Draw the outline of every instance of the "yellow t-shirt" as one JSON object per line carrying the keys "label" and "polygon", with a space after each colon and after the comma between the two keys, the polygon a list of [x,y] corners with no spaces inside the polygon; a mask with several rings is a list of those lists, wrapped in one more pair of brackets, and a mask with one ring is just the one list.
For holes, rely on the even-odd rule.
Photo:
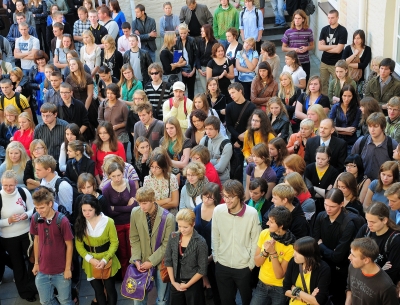
{"label": "yellow t-shirt", "polygon": [[317,166],[316,168],[316,171],[319,178],[321,180],[329,167],[328,167],[324,170],[322,171],[318,170]]}
{"label": "yellow t-shirt", "polygon": [[[307,288],[308,293],[311,294],[310,291],[310,284],[311,272],[308,272],[304,274],[304,278]],[[300,274],[299,274],[296,281],[295,286],[301,288],[304,292],[304,289],[301,278]],[[307,304],[298,299],[291,299],[294,300],[290,302],[290,305],[302,305]]]}
{"label": "yellow t-shirt", "polygon": [[[268,257],[260,267],[259,278],[263,283],[268,285],[282,287],[283,285],[283,279],[276,279],[273,269],[272,262]],[[275,247],[278,257],[280,264],[284,260],[289,262],[292,257],[294,252],[293,245],[286,246],[282,243],[276,242]],[[257,245],[263,252],[264,248],[264,243],[268,240],[272,239],[270,235],[269,229],[264,229],[260,234]]]}
{"label": "yellow t-shirt", "polygon": [[4,98],[4,109],[2,103],[0,103],[0,110],[4,111],[4,110],[8,105],[12,105],[15,106],[19,113],[29,108],[30,107],[26,97],[24,95],[20,94],[20,107],[17,105],[15,95],[12,98],[8,99],[5,95]]}

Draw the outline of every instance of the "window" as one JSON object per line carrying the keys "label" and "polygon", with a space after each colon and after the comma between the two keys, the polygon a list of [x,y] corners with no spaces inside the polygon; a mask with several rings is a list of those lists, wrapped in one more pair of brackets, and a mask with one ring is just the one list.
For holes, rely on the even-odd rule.
{"label": "window", "polygon": [[396,9],[395,24],[395,28],[394,35],[395,33],[394,55],[393,57],[396,63],[395,73],[396,72],[399,76],[400,74],[400,1],[398,0],[397,2]]}
{"label": "window", "polygon": [[[335,9],[339,11],[339,4],[340,0],[328,0],[328,1]],[[348,0],[346,1],[351,1],[349,0]]]}

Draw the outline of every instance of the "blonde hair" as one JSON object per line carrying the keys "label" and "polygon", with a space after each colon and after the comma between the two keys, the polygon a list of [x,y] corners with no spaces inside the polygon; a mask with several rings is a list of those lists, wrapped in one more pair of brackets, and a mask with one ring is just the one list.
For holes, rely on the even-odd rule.
{"label": "blonde hair", "polygon": [[140,203],[147,202],[155,202],[155,193],[153,189],[153,188],[147,186],[143,186],[136,191],[136,201]]}
{"label": "blonde hair", "polygon": [[33,161],[35,158],[33,153],[36,147],[36,146],[40,145],[44,147],[44,155],[47,155],[48,153],[47,147],[43,140],[39,139],[34,139],[31,143],[29,147],[30,153],[31,151],[31,157]]}
{"label": "blonde hair", "polygon": [[[17,120],[19,115],[19,111],[18,110],[15,106],[11,104],[11,105],[6,106],[4,110],[4,124],[7,126],[15,126],[19,127],[18,120]],[[15,119],[14,123],[8,121],[6,115],[7,113],[11,115],[14,115]]]}
{"label": "blonde hair", "polygon": [[9,157],[9,154],[11,150],[19,150],[20,154],[19,166],[18,173],[23,172],[24,172],[26,165],[26,164],[29,159],[29,158],[24,147],[21,143],[17,141],[13,141],[7,146],[5,160],[6,166],[6,170],[12,170],[13,168],[13,164]]}
{"label": "blonde hair", "polygon": [[3,174],[1,178],[2,183],[4,179],[14,179],[16,183],[17,181],[17,176],[15,172],[16,171],[10,170],[6,170]]}
{"label": "blonde hair", "polygon": [[[289,84],[290,89],[289,91],[289,95],[292,96],[296,93],[295,87],[293,81],[293,79],[290,73],[288,72],[282,72],[280,75],[279,80],[282,81],[282,79],[284,76],[288,78],[290,81],[290,86]],[[278,97],[281,97],[279,98],[284,99],[286,97],[286,93],[282,85],[278,86],[280,87],[278,93]]]}
{"label": "blonde hair", "polygon": [[101,43],[104,44],[106,42],[110,44],[111,44],[111,48],[113,53],[116,49],[116,45],[115,40],[111,35],[108,34],[106,35],[101,39]]}
{"label": "blonde hair", "polygon": [[176,130],[176,142],[173,144],[172,149],[175,154],[177,154],[181,151],[183,147],[183,143],[185,138],[182,131],[180,124],[177,118],[173,117],[169,117],[165,122],[164,134],[164,138],[163,142],[161,146],[165,151],[168,151],[169,145],[171,141],[171,139],[167,132],[166,125],[170,124],[174,126]]}
{"label": "blonde hair", "polygon": [[86,30],[82,32],[82,37],[85,36],[85,35],[90,37],[93,44],[95,41],[95,39],[93,34],[90,30]]}
{"label": "blonde hair", "polygon": [[277,185],[272,189],[272,194],[275,196],[277,196],[282,199],[287,199],[288,203],[292,203],[296,194],[295,191],[291,185],[282,183]]}
{"label": "blonde hair", "polygon": [[305,127],[309,127],[312,131],[314,128],[314,121],[310,120],[312,119],[307,118],[305,119],[303,119],[300,124],[300,128],[304,126]]}
{"label": "blonde hair", "polygon": [[[319,123],[324,119],[328,118],[322,106],[318,104],[314,104],[308,108],[307,113],[307,115],[309,111],[316,113],[319,119]],[[314,122],[314,126],[315,128],[315,124]]]}
{"label": "blonde hair", "polygon": [[[252,37],[248,37],[250,38],[245,39],[244,43],[248,43],[248,44],[252,45],[252,49],[254,50],[256,45],[256,40]],[[241,52],[243,53],[244,52],[244,48]]]}
{"label": "blonde hair", "polygon": [[195,215],[194,211],[186,208],[184,208],[179,211],[176,216],[176,221],[183,221],[187,222],[190,226],[194,225],[196,215],[195,217]]}
{"label": "blonde hair", "polygon": [[26,118],[24,119],[28,120],[29,124],[29,129],[27,129],[31,132],[30,133],[34,132],[35,125],[33,121],[31,116],[26,112],[23,112],[18,115],[18,119],[22,118]]}
{"label": "blonde hair", "polygon": [[188,25],[185,23],[181,23],[178,27],[178,31],[184,30],[188,32],[189,30]]}
{"label": "blonde hair", "polygon": [[289,116],[286,107],[282,102],[282,100],[278,97],[271,97],[268,102],[267,105],[267,113],[271,113],[270,110],[270,106],[273,104],[277,104],[280,108],[280,114],[281,116],[282,112],[289,118]]}
{"label": "blonde hair", "polygon": [[172,47],[176,44],[175,41],[176,35],[174,31],[166,31],[164,36],[164,40],[163,44],[161,48],[161,50],[166,49],[170,51],[171,51]]}
{"label": "blonde hair", "polygon": [[206,169],[204,164],[200,162],[189,162],[183,170],[183,175],[185,176],[187,175],[187,171],[189,170],[201,180],[204,179]]}

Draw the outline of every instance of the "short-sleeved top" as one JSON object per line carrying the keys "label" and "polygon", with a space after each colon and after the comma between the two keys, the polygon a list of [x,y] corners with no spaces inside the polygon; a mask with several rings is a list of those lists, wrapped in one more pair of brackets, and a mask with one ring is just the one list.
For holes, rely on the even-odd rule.
{"label": "short-sleeved top", "polygon": [[373,193],[372,200],[372,202],[381,202],[386,204],[387,206],[388,204],[388,200],[386,196],[384,195],[385,191],[385,190],[378,192],[376,190],[378,183],[378,179],[375,179],[370,183],[369,188]]}
{"label": "short-sleeved top", "polygon": [[291,74],[293,81],[293,83],[296,87],[299,83],[300,85],[300,80],[306,79],[307,76],[305,72],[301,66],[300,66],[294,71],[291,70],[289,66],[285,65],[283,68],[282,73],[285,72],[287,72]]}
{"label": "short-sleeved top", "polygon": [[[267,182],[268,183],[276,183],[277,179],[277,177],[276,173],[272,167],[270,166],[268,166],[262,175],[261,178],[265,179]],[[255,164],[253,163],[249,163],[246,169],[246,174],[250,176],[250,181],[254,180],[255,177],[254,176]]]}
{"label": "short-sleeved top", "polygon": [[178,190],[179,190],[178,182],[176,177],[174,174],[170,174],[170,178],[169,180],[162,178],[164,179],[157,179],[153,177],[150,175],[145,177],[144,180],[143,187],[147,186],[151,188],[155,191],[155,200],[162,200],[170,197],[172,192]]}
{"label": "short-sleeved top", "polygon": [[[313,35],[313,31],[310,28],[306,29],[303,28],[299,30],[291,28],[287,30],[286,31],[281,40],[284,43],[288,45],[288,47],[294,48],[298,48],[304,46],[309,46],[310,43],[314,41]],[[300,63],[310,63],[309,52],[307,51],[303,53],[297,53]]]}
{"label": "short-sleeved top", "polygon": [[[58,55],[58,59],[59,63],[64,64],[68,63],[67,62],[67,60],[66,55],[69,50],[67,52],[66,49],[60,48],[56,48],[55,50],[55,54],[53,55]],[[61,68],[61,73],[63,74],[65,69],[64,67],[62,70]]]}
{"label": "short-sleeved top", "polygon": [[[272,260],[266,259],[260,268],[259,277],[260,281],[268,285],[272,286],[283,287],[283,279],[277,279],[273,270]],[[279,262],[282,263],[283,260],[289,262],[292,257],[293,257],[294,251],[293,245],[286,246],[280,242],[276,242],[275,247],[278,257]],[[258,240],[257,245],[263,252],[264,248],[264,243],[269,240],[272,240],[272,237],[270,235],[269,229],[266,229],[261,232]]]}
{"label": "short-sleeved top", "polygon": [[19,96],[21,108],[17,105],[15,95],[14,93],[13,97],[9,98],[7,98],[4,94],[4,108],[2,106],[0,102],[0,110],[4,111],[4,109],[5,108],[9,105],[13,105],[18,111],[20,113],[25,110],[29,108],[31,108],[30,107],[29,103],[24,95],[20,94],[20,98]]}
{"label": "short-sleeved top", "polygon": [[[348,34],[346,28],[339,24],[334,30],[328,25],[322,28],[321,33],[320,31],[319,41],[325,41],[326,45],[336,45],[340,44],[347,45],[347,40]],[[329,53],[324,51],[321,58],[321,62],[327,65],[335,65],[338,60],[342,59],[342,55],[343,51],[339,53]]]}
{"label": "short-sleeved top", "polygon": [[[254,71],[252,72],[239,72],[239,81],[244,82],[251,82],[254,78],[256,75]],[[242,50],[242,51],[236,53],[236,59],[239,59],[240,66],[243,67],[247,68],[246,62],[245,61],[242,56],[243,53],[241,53],[246,51]],[[251,61],[255,58],[259,59],[259,55],[257,51],[249,50],[246,54],[247,58]]]}
{"label": "short-sleeved top", "polygon": [[88,97],[87,88],[88,85],[92,85],[94,84],[93,79],[90,74],[86,73],[85,72],[86,84],[88,84],[84,87],[80,87],[79,84],[75,83],[70,74],[66,79],[66,82],[70,84],[72,86],[73,90],[73,97],[79,100],[83,103],[85,104],[87,97]]}
{"label": "short-sleeved top", "polygon": [[[220,76],[225,70],[228,74],[230,65],[232,65],[227,58],[223,65],[219,65],[214,61],[216,60],[212,59],[208,62],[207,67],[211,69],[212,69],[212,77],[216,77]],[[230,79],[228,79],[225,75],[224,77],[218,80],[219,87],[227,90],[228,87],[231,83]]]}
{"label": "short-sleeved top", "polygon": [[[299,96],[298,100],[301,104],[302,102],[302,109],[303,113],[307,114],[308,109],[310,106],[308,100],[309,100],[309,96],[305,93],[303,93]],[[319,98],[314,102],[314,104],[318,104],[322,106],[324,108],[329,108],[330,110],[330,102],[328,97],[322,94],[321,94]]]}
{"label": "short-sleeved top", "polygon": [[[32,36],[29,37],[28,40],[24,40],[22,36],[15,40],[15,48],[19,49],[22,53],[29,53],[32,49],[40,50],[40,43],[38,39]],[[21,68],[27,70],[31,68],[35,64],[34,60],[21,59]]]}

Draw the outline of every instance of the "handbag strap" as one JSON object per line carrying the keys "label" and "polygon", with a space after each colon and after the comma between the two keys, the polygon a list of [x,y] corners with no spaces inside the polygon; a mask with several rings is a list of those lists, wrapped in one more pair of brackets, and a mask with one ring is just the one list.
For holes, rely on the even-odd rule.
{"label": "handbag strap", "polygon": [[162,233],[163,233],[166,222],[166,219],[169,212],[167,211],[169,210],[164,209],[163,213],[161,217],[161,221],[159,227],[154,251],[155,251],[160,247],[161,243]]}
{"label": "handbag strap", "polygon": [[308,291],[304,276],[303,269],[303,264],[300,264],[299,266],[299,270],[302,283],[303,287],[303,291],[305,291],[308,295]]}
{"label": "handbag strap", "polygon": [[166,82],[163,82],[161,94],[159,99],[156,111],[156,114],[154,115],[158,116],[162,103],[164,97],[166,86]]}
{"label": "handbag strap", "polygon": [[246,101],[246,102],[240,113],[237,121],[234,126],[234,130],[235,129],[237,128],[242,117],[245,110],[250,103],[250,101]]}
{"label": "handbag strap", "polygon": [[257,96],[257,98],[261,97],[264,93],[268,87],[269,85],[270,84],[266,84],[262,90],[261,90]]}
{"label": "handbag strap", "polygon": [[[147,130],[146,135],[146,137],[149,141],[150,139],[151,133],[155,126],[156,126],[156,122],[154,122],[152,126]],[[156,120],[155,118],[154,120]]]}

